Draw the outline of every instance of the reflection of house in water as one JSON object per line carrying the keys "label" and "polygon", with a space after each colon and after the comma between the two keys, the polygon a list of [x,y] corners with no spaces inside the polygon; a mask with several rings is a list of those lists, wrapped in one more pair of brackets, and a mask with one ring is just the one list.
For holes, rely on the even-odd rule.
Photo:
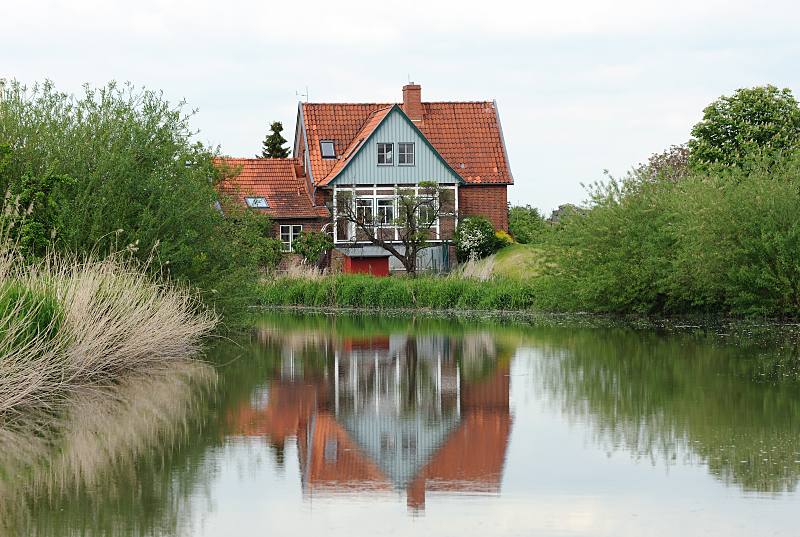
{"label": "reflection of house in water", "polygon": [[[308,345],[282,337],[274,341],[281,349],[283,363],[268,387],[235,415],[236,430],[247,435],[267,435],[273,445],[282,446],[287,438],[296,436],[304,494],[309,495],[372,490],[406,490],[410,508],[424,508],[426,491],[499,493],[510,426],[508,365],[498,367],[492,345],[476,336],[459,339],[442,336],[408,336],[404,334],[315,344],[310,351]],[[466,360],[487,362],[489,371],[470,379],[461,369]],[[316,369],[308,367],[312,354],[329,356]]]}

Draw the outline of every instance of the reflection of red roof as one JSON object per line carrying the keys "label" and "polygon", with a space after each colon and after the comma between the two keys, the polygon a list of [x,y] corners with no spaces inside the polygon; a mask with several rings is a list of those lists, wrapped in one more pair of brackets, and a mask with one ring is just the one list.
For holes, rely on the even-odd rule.
{"label": "reflection of red roof", "polygon": [[[467,183],[482,184],[509,184],[513,183],[505,153],[497,110],[493,102],[422,102],[423,118],[417,125],[422,133],[445,160]],[[340,163],[341,159],[322,159],[320,141],[333,140],[337,156],[347,156],[347,151],[357,144],[361,134],[369,130],[369,126],[383,118],[379,112],[392,105],[384,103],[303,103],[302,108],[308,141],[309,155],[313,179],[318,184],[325,184]]]}
{"label": "reflection of red roof", "polygon": [[317,390],[315,386],[302,383],[292,383],[272,382],[269,386],[267,406],[262,409],[254,408],[247,402],[228,415],[228,424],[236,433],[248,436],[269,436],[275,443],[282,444],[286,438],[296,436],[301,423],[306,421],[317,406]]}
{"label": "reflection of red roof", "polygon": [[459,426],[409,484],[407,500],[409,507],[416,509],[424,507],[426,490],[437,491],[499,493],[505,457],[512,421],[508,408],[509,388],[508,366],[496,369],[492,376],[475,383],[464,383],[461,396],[464,413]]}
{"label": "reflection of red roof", "polygon": [[308,427],[301,428],[298,437],[298,445],[301,467],[304,471],[307,485],[312,490],[324,490],[332,492],[339,492],[373,490],[391,490],[391,483],[377,466],[355,443],[329,411],[316,414],[310,428],[313,435],[309,444],[307,433]]}
{"label": "reflection of red roof", "polygon": [[219,166],[227,166],[239,173],[233,177],[224,180],[219,186],[220,191],[234,197],[244,204],[246,196],[265,197],[269,206],[265,209],[256,209],[274,218],[302,218],[329,217],[329,212],[325,207],[315,206],[308,191],[306,178],[296,174],[297,159],[234,158],[219,158],[214,162]]}

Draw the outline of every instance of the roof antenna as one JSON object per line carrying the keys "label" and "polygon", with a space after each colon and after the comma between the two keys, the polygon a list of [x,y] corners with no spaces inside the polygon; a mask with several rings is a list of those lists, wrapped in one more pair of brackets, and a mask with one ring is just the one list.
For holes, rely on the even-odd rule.
{"label": "roof antenna", "polygon": [[304,97],[306,104],[308,101],[309,92],[308,90],[308,86],[305,86],[305,93],[301,93],[297,91],[295,93],[297,98],[298,97]]}

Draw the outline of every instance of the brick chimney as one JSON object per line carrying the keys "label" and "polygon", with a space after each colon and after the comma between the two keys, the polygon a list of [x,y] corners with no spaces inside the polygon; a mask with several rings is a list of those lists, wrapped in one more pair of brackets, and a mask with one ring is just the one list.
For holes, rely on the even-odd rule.
{"label": "brick chimney", "polygon": [[421,86],[413,83],[403,86],[403,102],[402,106],[403,110],[410,119],[415,122],[422,122],[423,118],[423,109],[421,101]]}

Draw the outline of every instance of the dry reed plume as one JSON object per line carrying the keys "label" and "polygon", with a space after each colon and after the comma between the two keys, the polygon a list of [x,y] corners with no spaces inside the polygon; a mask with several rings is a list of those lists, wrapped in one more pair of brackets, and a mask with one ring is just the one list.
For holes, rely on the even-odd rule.
{"label": "dry reed plume", "polygon": [[115,383],[125,374],[148,371],[188,357],[199,351],[203,338],[209,334],[219,320],[215,314],[202,308],[191,290],[168,283],[161,283],[115,255],[103,259],[51,258],[32,265],[21,259],[7,240],[0,242],[0,425],[11,421],[28,408],[47,408],[55,410],[70,394]]}

